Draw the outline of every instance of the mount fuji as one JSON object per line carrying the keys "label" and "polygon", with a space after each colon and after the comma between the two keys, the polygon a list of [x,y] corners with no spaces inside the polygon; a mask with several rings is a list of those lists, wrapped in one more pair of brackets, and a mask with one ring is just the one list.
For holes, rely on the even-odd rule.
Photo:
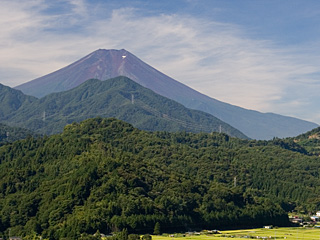
{"label": "mount fuji", "polygon": [[319,126],[314,123],[294,118],[272,113],[262,113],[257,111],[249,110],[234,105],[228,104],[207,96],[171,78],[152,67],[124,49],[118,50],[110,50],[100,49],[95,51],[75,62],[61,69],[49,74],[18,86],[14,88],[20,90],[25,94],[35,96],[39,98],[55,92],[60,92],[72,89],[78,86],[87,80],[92,78],[101,80],[105,80],[119,76],[126,76],[141,85],[161,95],[176,101],[189,108],[204,111],[218,118],[236,128],[251,138],[256,139],[271,139],[274,137],[293,137]]}

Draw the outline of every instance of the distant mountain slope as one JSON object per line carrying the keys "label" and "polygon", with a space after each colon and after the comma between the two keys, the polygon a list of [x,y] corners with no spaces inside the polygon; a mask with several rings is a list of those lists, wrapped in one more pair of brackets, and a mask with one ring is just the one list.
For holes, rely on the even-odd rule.
{"label": "distant mountain slope", "polygon": [[142,61],[126,50],[104,50],[100,49],[90,54],[70,65],[57,71],[16,87],[16,89],[22,90],[25,94],[41,97],[53,92],[58,92],[71,89],[79,85],[88,79],[93,78],[104,80],[121,75],[126,76],[145,87],[150,89],[159,94],[174,100],[190,108],[207,112],[238,129],[251,138],[260,139],[270,139],[274,137],[293,137],[317,127],[317,124],[293,118],[270,113],[263,113],[246,109],[222,102],[204,95],[186,86],[158,71]]}
{"label": "distant mountain slope", "polygon": [[75,121],[80,121],[97,116],[106,117],[115,117],[128,122],[141,129],[153,131],[175,131],[206,132],[221,131],[226,133],[231,136],[242,138],[247,138],[243,133],[209,114],[199,111],[189,109],[174,101],[157,94],[146,88],[125,77],[119,77],[103,81],[91,79],[77,87],[65,92],[53,93],[31,103],[31,104],[20,109],[6,119],[10,123],[42,133],[49,134],[61,132],[64,126]]}

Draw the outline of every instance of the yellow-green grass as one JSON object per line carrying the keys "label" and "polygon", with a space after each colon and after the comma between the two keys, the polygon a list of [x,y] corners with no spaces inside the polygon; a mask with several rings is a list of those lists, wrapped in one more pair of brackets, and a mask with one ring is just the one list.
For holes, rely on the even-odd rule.
{"label": "yellow-green grass", "polygon": [[270,229],[260,228],[258,229],[232,230],[228,231],[220,231],[221,234],[212,234],[208,235],[204,234],[198,235],[187,235],[184,237],[180,234],[174,234],[170,236],[152,236],[152,240],[172,240],[176,239],[181,238],[188,240],[230,240],[261,239],[272,240],[270,239],[285,240],[320,240],[320,228],[276,228]]}

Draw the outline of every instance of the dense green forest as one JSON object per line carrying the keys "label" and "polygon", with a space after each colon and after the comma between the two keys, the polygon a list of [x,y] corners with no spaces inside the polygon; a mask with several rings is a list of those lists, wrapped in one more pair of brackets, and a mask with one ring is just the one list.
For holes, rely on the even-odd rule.
{"label": "dense green forest", "polygon": [[292,139],[265,141],[243,140],[216,133],[207,134],[157,132],[148,132],[136,129],[130,124],[114,119],[95,118],[66,126],[63,133],[47,137],[30,137],[0,147],[0,233],[7,237],[10,229],[11,235],[30,236],[37,234],[49,239],[76,239],[85,234],[93,234],[98,231],[105,234],[126,229],[130,233],[153,233],[155,226],[165,232],[201,229],[211,229],[237,227],[260,227],[267,224],[279,226],[288,225],[287,212],[296,209],[310,211],[320,210],[319,190],[320,186],[319,172],[320,166],[319,156],[313,154],[298,143],[306,140],[308,136]]}
{"label": "dense green forest", "polygon": [[29,129],[37,133],[50,135],[62,132],[64,126],[73,122],[77,122],[98,116],[103,117],[113,117],[123,120],[132,124],[137,128],[150,131],[169,131],[174,132],[178,131],[199,132],[204,132],[221,131],[235,137],[242,138],[247,138],[243,133],[217,118],[207,113],[189,109],[174,101],[159,95],[149,89],[145,88],[126,77],[119,77],[103,81],[93,79],[89,80],[75,88],[65,92],[53,93],[45,97],[38,99],[25,95],[20,91],[0,86],[0,121],[13,126],[17,126]]}

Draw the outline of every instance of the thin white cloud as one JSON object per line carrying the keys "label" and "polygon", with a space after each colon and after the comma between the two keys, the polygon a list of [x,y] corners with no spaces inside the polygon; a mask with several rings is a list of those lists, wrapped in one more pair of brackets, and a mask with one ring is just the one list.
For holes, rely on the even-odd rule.
{"label": "thin white cloud", "polygon": [[[0,12],[3,16],[0,21],[0,82],[7,85],[13,86],[58,69],[99,48],[125,48],[162,72],[210,96],[229,103],[255,110],[275,112],[320,122],[319,113],[305,110],[312,106],[313,102],[319,100],[316,89],[320,85],[317,79],[318,63],[317,54],[289,48],[281,48],[269,41],[251,39],[247,37],[245,30],[236,25],[213,22],[182,15],[167,15],[143,16],[134,9],[130,8],[124,8],[113,10],[111,14],[106,13],[101,17],[101,8],[92,7],[88,2],[77,0],[69,0],[70,8],[69,13],[57,14],[52,16],[44,15],[43,11],[47,6],[46,1],[34,0],[31,5],[14,3],[6,1]],[[10,74],[2,74],[4,68],[11,69]],[[1,79],[10,75],[13,79]],[[18,68],[16,77],[12,72]]]}

